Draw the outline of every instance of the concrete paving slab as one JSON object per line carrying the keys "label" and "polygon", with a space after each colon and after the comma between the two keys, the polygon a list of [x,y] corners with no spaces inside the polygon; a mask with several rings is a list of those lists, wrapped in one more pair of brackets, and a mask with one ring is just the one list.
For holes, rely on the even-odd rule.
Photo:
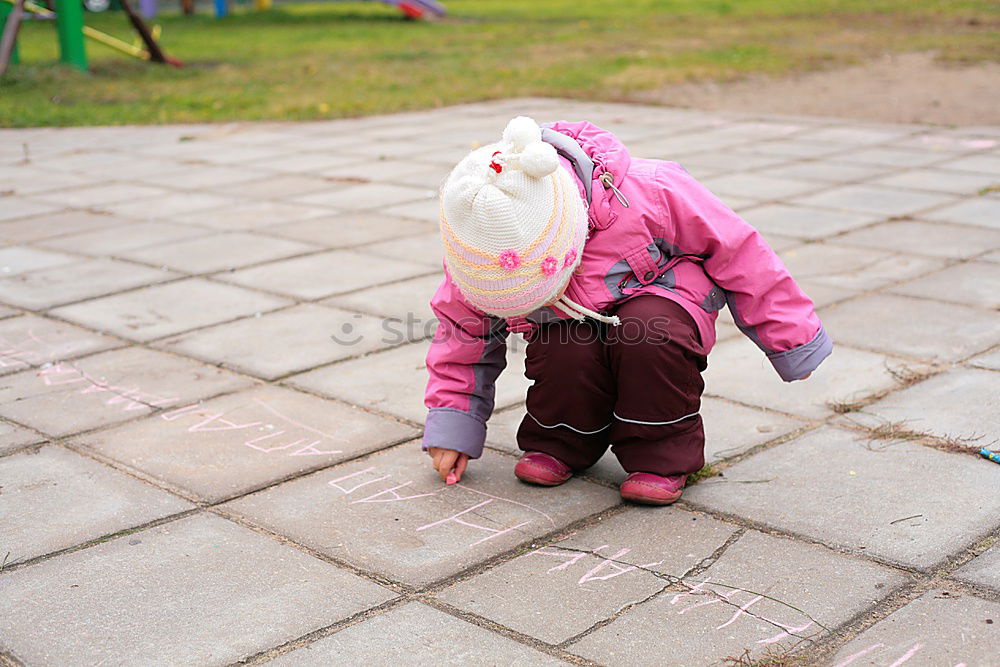
{"label": "concrete paving slab", "polygon": [[399,335],[388,329],[385,322],[379,318],[314,304],[301,304],[285,310],[202,329],[157,342],[157,346],[269,380],[400,343]]}
{"label": "concrete paving slab", "polygon": [[1000,175],[963,173],[942,169],[925,168],[927,169],[915,169],[873,179],[869,182],[875,185],[967,195],[974,195],[984,188],[996,184],[1000,179]]}
{"label": "concrete paving slab", "polygon": [[888,290],[893,293],[917,297],[937,299],[990,309],[1000,309],[1000,273],[994,265],[988,263],[971,262],[949,267],[941,271],[899,284]]}
{"label": "concrete paving slab", "polygon": [[217,368],[138,347],[105,352],[69,362],[56,362],[46,367],[9,376],[0,388],[0,415],[49,435],[57,437],[133,419],[158,409],[168,409],[205,397],[246,387],[250,381]]}
{"label": "concrete paving slab", "polygon": [[1000,370],[1000,347],[994,350],[970,359],[969,363],[975,366],[996,370]]}
{"label": "concrete paving slab", "polygon": [[836,240],[837,244],[847,246],[858,246],[955,259],[966,259],[982,253],[985,249],[1000,248],[1000,230],[991,230],[980,227],[961,225],[946,225],[916,221],[891,221],[864,229],[856,230],[840,236]]}
{"label": "concrete paving slab", "polygon": [[128,224],[126,219],[83,211],[66,210],[51,214],[16,221],[0,223],[0,243],[11,245],[36,242],[43,239]]}
{"label": "concrete paving slab", "polygon": [[277,239],[248,233],[234,232],[195,238],[122,253],[122,257],[156,266],[160,266],[190,273],[205,273],[229,270],[319,250],[319,246],[287,240]]}
{"label": "concrete paving slab", "polygon": [[328,153],[312,153],[298,152],[294,154],[271,158],[255,163],[259,166],[280,172],[293,174],[302,173],[319,173],[341,165],[343,161],[341,157]]}
{"label": "concrete paving slab", "polygon": [[996,442],[1000,432],[1000,375],[990,370],[956,368],[896,392],[868,406],[861,413],[846,415],[852,422],[875,428],[881,425],[898,423],[906,429],[945,438],[953,438],[972,447],[987,446]]}
{"label": "concrete paving slab", "polygon": [[188,403],[138,422],[80,437],[76,442],[206,502],[217,502],[304,472],[314,470],[370,452],[415,435],[415,429],[395,421],[375,416],[352,407],[277,387],[260,387],[203,402]]}
{"label": "concrete paving slab", "polygon": [[193,665],[228,664],[303,635],[393,598],[392,592],[305,554],[215,516],[202,514],[129,535],[3,576],[4,595],[0,597],[0,630],[6,647],[27,664],[140,664],[153,656],[167,663]]}
{"label": "concrete paving slab", "polygon": [[[386,207],[382,209],[384,213],[427,222],[431,223],[435,223],[439,222],[440,216],[440,204],[436,197],[436,190],[432,191],[427,191],[424,197],[419,200]],[[455,162],[463,156],[462,154]]]}
{"label": "concrete paving slab", "polygon": [[307,206],[281,201],[246,201],[246,197],[240,196],[239,203],[223,208],[177,216],[173,219],[178,222],[229,231],[250,231],[281,223],[318,218],[329,215],[329,209],[312,206]]}
{"label": "concrete paving slab", "polygon": [[37,200],[63,207],[100,209],[102,205],[123,202],[130,202],[155,197],[160,197],[171,194],[171,190],[145,185],[125,183],[104,183],[96,185],[59,190],[36,195]]}
{"label": "concrete paving slab", "polygon": [[889,146],[874,146],[849,153],[851,161],[860,164],[867,164],[887,166],[901,168],[910,168],[922,166],[940,161],[944,156],[924,150],[913,150]]}
{"label": "concrete paving slab", "polygon": [[[112,256],[131,249],[145,247],[167,242],[209,234],[209,230],[190,226],[171,224],[164,222],[134,222],[103,229],[97,229],[87,232],[65,235],[41,241],[36,244],[42,247],[96,256]],[[107,216],[112,219],[121,219],[111,216]]]}
{"label": "concrete paving slab", "polygon": [[1000,155],[994,154],[980,154],[963,157],[935,165],[937,168],[977,173],[986,173],[1000,175]]}
{"label": "concrete paving slab", "polygon": [[344,308],[400,320],[399,326],[384,325],[394,331],[400,331],[406,340],[416,340],[432,337],[436,330],[437,320],[429,304],[430,300],[443,280],[443,274],[435,274],[331,297],[320,303]]}
{"label": "concrete paving slab", "polygon": [[6,422],[0,421],[0,455],[8,451],[24,446],[45,441],[45,437],[21,427]]}
{"label": "concrete paving slab", "polygon": [[709,367],[705,374],[706,393],[771,410],[776,410],[811,419],[824,419],[832,414],[831,405],[856,402],[864,398],[895,387],[898,383],[892,371],[921,370],[921,365],[848,347],[834,335],[835,345],[833,354],[824,361],[808,380],[789,383],[782,381],[760,350],[743,336],[719,343],[711,354]]}
{"label": "concrete paving slab", "polygon": [[350,181],[364,181],[404,185],[435,190],[443,184],[454,165],[446,162],[430,163],[426,162],[416,163],[411,161],[390,159],[376,162],[371,161],[350,165],[339,165],[321,172],[322,176],[335,182],[339,180]]}
{"label": "concrete paving slab", "polygon": [[830,243],[816,243],[798,246],[779,253],[792,275],[798,280],[807,280],[813,283],[823,284],[843,289],[858,290],[876,289],[891,283],[925,274],[943,267],[945,262],[936,258],[890,253],[881,250],[844,247]]}
{"label": "concrete paving slab", "polygon": [[[550,644],[557,645],[567,641],[664,589],[674,577],[680,580],[697,565],[711,557],[736,531],[738,527],[674,508],[645,508],[609,518],[566,539],[544,545],[484,573],[442,591],[436,598]],[[529,591],[533,600],[549,600],[552,604],[542,605],[531,604],[519,592]]]}
{"label": "concrete paving slab", "polygon": [[886,174],[890,169],[884,166],[851,164],[821,161],[796,162],[767,167],[759,172],[763,174],[778,177],[792,178],[799,180],[810,180],[827,183],[844,183],[861,181]]}
{"label": "concrete paving slab", "polygon": [[81,175],[59,173],[35,168],[29,165],[17,164],[10,166],[0,166],[0,179],[4,184],[4,196],[16,195],[23,196],[28,196],[40,193],[78,186],[95,184],[95,180]]}
{"label": "concrete paving slab", "polygon": [[[421,232],[438,234],[431,225],[401,218],[382,215],[370,212],[353,212],[283,224],[271,225],[259,231],[265,234],[322,245],[332,248],[350,247],[402,237],[408,239]],[[415,259],[418,253],[413,252],[410,256]]]}
{"label": "concrete paving slab", "polygon": [[0,249],[0,276],[6,277],[15,276],[30,271],[39,270],[69,264],[80,259],[71,255],[21,246],[14,246]]}
{"label": "concrete paving slab", "polygon": [[268,663],[274,667],[323,667],[347,660],[355,664],[376,665],[412,665],[416,667],[489,667],[495,665],[566,665],[563,661],[417,602],[411,602],[284,655]]}
{"label": "concrete paving slab", "polygon": [[[835,341],[848,345],[915,357],[928,362],[947,362],[962,359],[1000,343],[1000,318],[985,310],[909,297],[879,294],[856,299],[824,309],[821,314],[825,326]],[[954,326],[957,321],[963,324],[959,327]]]}
{"label": "concrete paving slab", "polygon": [[220,187],[214,187],[212,191],[246,200],[291,198],[300,195],[314,193],[331,189],[338,186],[324,179],[299,174],[293,175],[286,174],[276,175],[272,174],[259,180],[246,181]]}
{"label": "concrete paving slab", "polygon": [[848,150],[847,146],[826,142],[814,141],[808,138],[788,138],[779,140],[755,143],[751,146],[742,148],[743,151],[751,151],[758,154],[781,156],[788,158],[824,159],[824,161],[834,161],[841,160]]}
{"label": "concrete paving slab", "polygon": [[702,183],[713,192],[724,197],[728,195],[742,196],[764,200],[778,199],[801,194],[819,189],[824,187],[813,182],[751,173],[735,173],[724,176],[719,176],[706,179]]}
{"label": "concrete paving slab", "polygon": [[[796,281],[814,303],[815,309],[821,309],[838,302],[858,296],[862,290],[854,289],[846,289],[838,285],[833,285],[822,283],[818,283],[810,279],[800,279]],[[731,312],[727,307],[724,311],[729,320],[728,324],[738,331],[731,319]]]}
{"label": "concrete paving slab", "polygon": [[46,446],[37,451],[27,451],[0,458],[0,477],[3,481],[0,497],[0,516],[4,517],[4,529],[0,538],[0,553],[9,554],[8,565],[50,553],[163,517],[194,508],[191,504],[96,462],[56,446]]}
{"label": "concrete paving slab", "polygon": [[31,315],[12,317],[0,321],[0,375],[24,370],[102,350],[120,346],[119,342],[109,337],[49,319]]}
{"label": "concrete paving slab", "polygon": [[289,304],[287,300],[234,286],[226,285],[197,278],[192,278],[160,286],[154,286],[58,308],[52,311],[53,315],[134,340],[147,341],[249,315],[270,311]]}
{"label": "concrete paving slab", "polygon": [[954,576],[964,581],[995,589],[1000,591],[1000,545],[995,545],[956,571]]}
{"label": "concrete paving slab", "polygon": [[619,503],[618,493],[576,478],[555,490],[526,485],[513,478],[510,458],[491,453],[471,463],[460,484],[445,486],[415,441],[371,457],[327,470],[225,504],[222,509],[357,567],[414,585],[424,585],[454,574],[517,545]]}
{"label": "concrete paving slab", "polygon": [[103,204],[94,208],[113,214],[145,221],[160,220],[171,221],[182,214],[234,206],[240,203],[238,199],[205,193],[194,192],[177,193],[130,202],[113,203]]}
{"label": "concrete paving slab", "polygon": [[996,663],[996,647],[1000,640],[1000,604],[943,589],[936,589],[929,592],[888,616],[847,644],[833,658],[833,663],[840,667],[868,665],[900,665],[905,662],[914,665],[991,665]]}
{"label": "concrete paving slab", "polygon": [[334,190],[295,197],[294,202],[310,205],[324,206],[343,211],[358,211],[429,198],[433,193],[424,188],[373,183],[364,183]]}
{"label": "concrete paving slab", "polygon": [[878,220],[878,216],[867,214],[808,207],[790,206],[783,204],[769,204],[741,211],[742,217],[759,230],[765,233],[773,233],[784,234],[799,239],[816,240],[868,225]]}
{"label": "concrete paving slab", "polygon": [[[424,403],[424,391],[428,378],[425,362],[428,348],[428,342],[417,342],[294,376],[285,380],[289,384],[422,424],[428,414]],[[496,384],[495,407],[499,409],[523,401],[530,382],[524,375],[524,352],[507,349],[507,368],[500,375]]]}
{"label": "concrete paving slab", "polygon": [[6,221],[52,213],[58,211],[58,206],[53,204],[48,203],[15,196],[5,196],[3,199],[3,206],[0,210],[0,221]]}
{"label": "concrete paving slab", "polygon": [[312,300],[426,274],[430,271],[425,265],[399,260],[393,261],[385,260],[351,250],[332,250],[325,252],[302,257],[278,261],[218,276],[219,280],[277,293],[305,300]]}
{"label": "concrete paving slab", "polygon": [[[656,139],[647,151],[645,142],[633,142],[628,145],[631,155],[654,159],[661,159],[677,162],[693,174],[699,171],[715,174],[727,173],[741,171],[760,170],[761,173],[778,165],[786,166],[788,162],[786,158],[745,151],[698,151],[682,154],[658,154]],[[774,176],[785,176],[779,173]]]}
{"label": "concrete paving slab", "polygon": [[1000,200],[989,197],[979,197],[972,199],[968,199],[947,207],[943,207],[932,212],[922,214],[921,217],[930,220],[982,226],[994,229],[1000,229]]}
{"label": "concrete paving slab", "polygon": [[[684,582],[686,588],[662,594],[567,647],[568,651],[603,664],[692,666],[718,663],[730,657],[737,659],[748,651],[750,659],[762,659],[769,653],[780,654],[805,638],[818,639],[829,629],[872,607],[876,601],[905,580],[900,574],[874,563],[848,558],[822,547],[749,531],[738,539],[703,573]],[[774,561],[774,554],[781,553],[780,565]]]}
{"label": "concrete paving slab", "polygon": [[811,206],[876,214],[888,217],[908,215],[933,207],[956,201],[955,196],[900,188],[878,187],[863,185],[847,185],[833,188],[820,193],[790,199],[788,203]]}
{"label": "concrete paving slab", "polygon": [[193,165],[188,164],[179,169],[171,169],[164,172],[143,175],[138,180],[146,184],[185,190],[192,190],[209,189],[219,194],[227,194],[224,190],[226,186],[246,183],[265,178],[271,174],[265,171],[257,171],[247,168],[246,164],[238,167],[223,166]]}
{"label": "concrete paving slab", "polygon": [[179,278],[180,274],[157,268],[153,268],[105,258],[98,258],[51,268],[25,272],[9,278],[0,278],[0,299],[7,303],[33,310],[40,310]]}
{"label": "concrete paving slab", "polygon": [[443,265],[443,247],[439,233],[435,232],[415,235],[365,245],[356,249],[361,252],[385,257],[424,264],[435,269],[440,269]]}
{"label": "concrete paving slab", "polygon": [[765,450],[725,470],[725,477],[708,479],[685,492],[685,499],[696,506],[731,513],[861,554],[875,555],[910,567],[929,568],[976,540],[1000,509],[1000,496],[990,491],[996,487],[995,471],[970,456],[942,452],[908,442],[872,443],[857,434],[826,426],[783,445]]}

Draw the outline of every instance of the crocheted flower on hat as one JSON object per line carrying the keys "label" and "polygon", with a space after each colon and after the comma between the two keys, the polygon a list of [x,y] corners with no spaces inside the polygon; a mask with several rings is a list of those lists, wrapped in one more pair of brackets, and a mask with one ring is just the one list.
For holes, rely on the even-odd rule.
{"label": "crocheted flower on hat", "polygon": [[563,267],[567,267],[571,265],[575,261],[577,257],[577,253],[575,249],[571,248],[566,252]]}
{"label": "crocheted flower on hat", "polygon": [[541,261],[541,270],[547,277],[552,275],[559,269],[559,262],[554,256],[548,256]]}
{"label": "crocheted flower on hat", "polygon": [[508,272],[516,270],[521,264],[521,260],[520,256],[516,251],[508,249],[500,253],[498,260],[499,265]]}

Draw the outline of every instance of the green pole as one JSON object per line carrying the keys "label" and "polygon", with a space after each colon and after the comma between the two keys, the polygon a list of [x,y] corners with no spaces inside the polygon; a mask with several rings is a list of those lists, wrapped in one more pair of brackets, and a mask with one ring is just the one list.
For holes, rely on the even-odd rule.
{"label": "green pole", "polygon": [[[13,11],[13,6],[2,0],[0,0],[0,35],[2,35],[6,24],[8,15]],[[19,55],[16,37],[10,59],[10,64],[19,64]]]}
{"label": "green pole", "polygon": [[57,29],[60,47],[61,61],[83,71],[88,71],[83,34],[83,13],[81,0],[56,0],[57,22]]}

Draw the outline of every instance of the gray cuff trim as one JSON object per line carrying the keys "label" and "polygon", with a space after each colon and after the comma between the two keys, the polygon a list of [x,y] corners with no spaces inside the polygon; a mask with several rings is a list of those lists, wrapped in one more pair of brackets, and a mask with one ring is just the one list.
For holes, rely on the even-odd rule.
{"label": "gray cuff trim", "polygon": [[477,459],[482,455],[486,434],[486,424],[465,412],[452,408],[431,408],[428,413],[425,423],[422,447],[423,452],[434,446],[467,454],[471,459]]}
{"label": "gray cuff trim", "polygon": [[786,351],[767,355],[778,374],[787,383],[801,378],[815,370],[824,359],[831,354],[833,346],[832,340],[821,326],[818,332],[810,342],[796,348]]}

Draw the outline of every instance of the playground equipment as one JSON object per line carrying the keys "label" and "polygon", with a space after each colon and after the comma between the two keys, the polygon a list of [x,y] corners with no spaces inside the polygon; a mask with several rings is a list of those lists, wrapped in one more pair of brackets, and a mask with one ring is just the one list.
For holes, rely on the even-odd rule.
{"label": "playground equipment", "polygon": [[60,48],[60,61],[87,72],[87,62],[84,37],[89,38],[133,57],[178,67],[183,67],[181,62],[166,55],[159,46],[154,35],[134,11],[127,0],[117,0],[145,46],[145,50],[83,24],[82,3],[78,0],[54,0],[57,10],[53,12],[28,0],[0,0],[0,25],[2,32],[0,39],[0,76],[9,64],[18,62],[16,38],[24,12],[29,12],[45,18],[55,20]]}
{"label": "playground equipment", "polygon": [[[408,18],[413,19],[442,16],[446,14],[446,8],[436,0],[375,0],[396,7]],[[140,0],[140,11],[145,18],[153,18],[157,12],[157,0]],[[214,0],[215,17],[220,18],[227,16],[230,11],[230,0]],[[254,10],[267,10],[273,6],[273,0],[253,0]],[[194,14],[194,0],[181,0],[182,11],[186,14]],[[111,0],[87,0],[95,2],[108,2]]]}

